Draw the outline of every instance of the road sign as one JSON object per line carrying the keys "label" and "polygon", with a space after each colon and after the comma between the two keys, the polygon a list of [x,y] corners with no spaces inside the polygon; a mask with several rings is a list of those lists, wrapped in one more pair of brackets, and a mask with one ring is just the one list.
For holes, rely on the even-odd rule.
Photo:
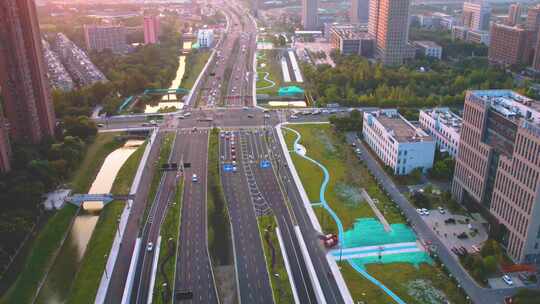
{"label": "road sign", "polygon": [[270,161],[266,160],[262,160],[260,163],[260,168],[267,169],[265,168],[270,168],[271,166],[271,165]]}
{"label": "road sign", "polygon": [[224,172],[232,172],[233,170],[233,165],[231,164],[224,164],[223,167]]}

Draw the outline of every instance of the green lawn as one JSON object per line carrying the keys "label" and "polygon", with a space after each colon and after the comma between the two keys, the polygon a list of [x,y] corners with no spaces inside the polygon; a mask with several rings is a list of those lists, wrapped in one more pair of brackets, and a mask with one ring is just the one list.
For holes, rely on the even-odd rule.
{"label": "green lawn", "polygon": [[[390,264],[370,264],[366,266],[368,273],[385,285],[407,303],[443,303],[442,298],[437,298],[437,296],[443,296],[452,303],[466,303],[466,295],[457,287],[456,283],[452,280],[437,266],[433,266],[423,263],[417,268],[409,263],[394,263]],[[363,301],[367,304],[372,303],[394,303],[394,301],[379,288],[356,272],[347,262],[344,261],[339,264],[342,273],[350,291],[354,301]]]}
{"label": "green lawn", "polygon": [[[77,274],[69,295],[67,303],[93,303],[95,298],[110,250],[116,234],[118,233],[118,220],[125,207],[125,201],[113,201],[105,206],[101,212],[97,223],[95,229],[89,242],[78,273]],[[140,146],[135,153],[133,153],[123,165],[115,179],[112,189],[112,193],[129,193],[130,188],[134,178],[146,145]]]}
{"label": "green lawn", "polygon": [[[29,251],[29,255],[15,282],[8,290],[0,301],[2,303],[26,303],[31,302],[40,282],[48,269],[54,261],[52,260],[53,256],[57,251],[71,223],[73,217],[77,212],[77,208],[72,205],[66,205],[63,209],[59,210],[55,215],[50,218],[33,242]],[[70,184],[76,193],[86,193],[90,187],[102,164],[107,155],[122,145],[122,142],[117,142],[114,138],[120,133],[109,133],[105,134],[98,134],[94,142],[88,147],[85,156],[78,169],[73,174]]]}
{"label": "green lawn", "polygon": [[[323,164],[330,171],[330,179],[326,199],[342,221],[345,229],[350,228],[355,218],[365,216],[374,217],[371,209],[366,208],[367,203],[360,203],[355,206],[348,199],[356,197],[352,191],[356,187],[366,188],[371,197],[380,200],[378,207],[390,223],[403,223],[405,220],[400,211],[383,193],[365,167],[359,162],[351,148],[335,133],[330,125],[289,125],[302,134],[302,138],[299,142],[307,148],[307,155]],[[439,296],[443,295],[453,303],[465,303],[464,295],[440,267],[423,264],[418,268],[409,263],[393,263],[391,264],[371,264],[367,265],[368,272],[394,292],[403,300],[408,303],[441,303]],[[354,300],[366,303],[390,303],[394,302],[384,292],[359,274],[346,262],[340,263],[342,273]],[[317,201],[323,173],[315,165],[292,153],[293,161],[311,201]],[[314,209],[324,230],[335,229],[334,223],[327,214],[320,209]],[[289,131],[284,131],[285,139],[291,151],[295,135]]]}
{"label": "green lawn", "polygon": [[194,50],[189,54],[187,55],[186,62],[186,70],[181,82],[181,87],[188,89],[192,88],[197,78],[202,71],[208,60],[211,54],[211,52],[207,50]]}
{"label": "green lawn", "polygon": [[[287,53],[283,53],[279,50],[271,49],[273,50],[261,50],[257,51],[258,55],[257,60],[257,72],[261,79],[257,83],[256,87],[263,87],[270,84],[263,80],[264,72],[269,72],[269,78],[277,84],[274,87],[260,90],[257,90],[257,94],[266,94],[274,96],[278,94],[279,88],[282,86],[290,86],[294,85],[296,86],[303,87],[303,84],[294,82],[284,83],[282,70],[281,67],[281,54],[285,55]],[[294,79],[294,74],[290,76]]]}
{"label": "green lawn", "polygon": [[[374,217],[374,213],[367,203],[361,199],[359,190],[364,187],[371,197],[379,200],[378,207],[390,223],[401,223],[406,222],[397,206],[390,201],[379,188],[367,169],[358,160],[351,149],[336,135],[330,124],[316,125],[291,125],[287,126],[301,133],[302,137],[300,143],[307,148],[307,155],[323,164],[329,171],[330,177],[325,198],[328,203],[341,219],[345,230],[350,229],[357,218],[368,217]],[[290,153],[311,202],[315,203],[319,202],[319,192],[323,179],[323,172],[318,166],[294,153]],[[325,232],[337,232],[336,225],[328,213],[320,207],[314,207],[315,212]],[[292,150],[295,136],[292,132],[284,130],[286,142],[290,150]]]}
{"label": "green lawn", "polygon": [[[176,263],[176,250],[181,218],[182,199],[183,191],[183,180],[181,180],[178,185],[175,194],[175,203],[169,207],[165,220],[161,228],[160,234],[162,238],[161,242],[159,259],[158,264],[158,273],[156,279],[155,288],[162,288],[164,282],[168,282],[170,287],[174,282],[174,276]],[[169,301],[163,301],[163,297],[154,292],[153,303],[162,304],[171,302]],[[166,278],[163,277],[162,269],[165,271]],[[169,250],[174,252],[171,256]]]}
{"label": "green lawn", "polygon": [[[277,226],[275,218],[276,217],[267,215],[268,216],[262,216],[258,218],[258,224],[265,255],[267,264],[267,269],[270,275],[272,288],[276,304],[285,304],[294,302],[292,291],[285,265],[283,257],[281,253],[280,246],[277,238],[277,234],[275,229]],[[272,244],[275,250],[275,257],[274,266],[272,269],[272,258],[271,249],[265,238],[265,233],[268,233]]]}

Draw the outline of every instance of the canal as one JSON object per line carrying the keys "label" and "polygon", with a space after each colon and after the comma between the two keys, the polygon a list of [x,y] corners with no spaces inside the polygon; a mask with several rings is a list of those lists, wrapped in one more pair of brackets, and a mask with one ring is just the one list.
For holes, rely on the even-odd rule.
{"label": "canal", "polygon": [[[104,207],[101,202],[86,202],[83,206],[74,220],[72,227],[45,280],[36,299],[35,303],[56,304],[65,303],[69,295],[71,285],[74,281],[81,264],[88,243],[91,237],[99,217],[100,210]],[[124,146],[112,152],[107,156],[96,177],[88,193],[93,194],[97,194],[110,193],[115,179],[122,166],[144,141],[140,141],[130,140],[125,143]]]}
{"label": "canal", "polygon": [[[177,100],[175,95],[165,95],[160,102],[155,105],[146,105],[144,113],[157,113],[161,109],[169,107],[174,107],[177,109],[183,109],[184,103]],[[179,64],[175,78],[172,82],[169,88],[172,89],[176,89],[181,86],[182,79],[185,73],[186,65],[186,56],[182,54],[179,58]],[[187,50],[192,48],[192,41],[184,41],[183,44],[183,49]]]}

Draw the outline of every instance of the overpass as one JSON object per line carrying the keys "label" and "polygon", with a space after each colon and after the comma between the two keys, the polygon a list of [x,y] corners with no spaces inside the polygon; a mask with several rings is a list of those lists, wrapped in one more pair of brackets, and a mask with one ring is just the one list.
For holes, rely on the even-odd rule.
{"label": "overpass", "polygon": [[129,194],[123,195],[125,194],[119,195],[112,194],[75,194],[70,196],[65,199],[66,202],[79,206],[85,202],[103,202],[104,205],[109,203],[114,200],[120,200],[124,201],[135,198],[135,195]]}

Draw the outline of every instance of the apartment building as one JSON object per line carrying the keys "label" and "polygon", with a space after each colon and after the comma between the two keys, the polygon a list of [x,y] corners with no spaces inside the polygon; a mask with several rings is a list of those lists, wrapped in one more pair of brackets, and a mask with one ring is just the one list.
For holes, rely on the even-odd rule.
{"label": "apartment building", "polygon": [[464,107],[463,122],[455,171],[452,187],[452,193],[455,198],[469,208],[479,211],[489,220],[491,233],[500,240],[510,257],[517,263],[540,263],[540,103],[510,90],[479,90],[467,92]]}
{"label": "apartment building", "polygon": [[86,46],[88,50],[94,50],[101,51],[105,49],[109,49],[115,53],[122,53],[127,51],[128,49],[126,37],[127,31],[125,27],[119,26],[112,26],[90,25],[84,25],[84,33]]}
{"label": "apartment building", "polygon": [[314,30],[318,29],[318,0],[302,0],[302,12],[301,19],[304,30]]}
{"label": "apartment building", "polygon": [[481,1],[479,2],[464,2],[463,4],[462,23],[464,27],[469,28],[475,30],[485,31],[489,30],[489,25],[491,14],[491,8],[487,2]]}
{"label": "apartment building", "polygon": [[8,121],[10,137],[13,141],[29,143],[38,143],[48,136],[53,136],[56,122],[50,92],[50,87],[47,77],[47,68],[44,61],[40,31],[35,4],[33,0],[1,0],[0,5],[0,84],[3,88],[1,92],[3,98],[2,107]]}
{"label": "apartment building", "polygon": [[352,0],[351,3],[350,19],[351,23],[356,23],[354,24],[363,23],[368,23],[369,19],[369,4],[370,0]]}
{"label": "apartment building", "polygon": [[398,113],[397,109],[382,109],[374,111],[366,111],[363,115],[363,136],[365,141],[377,155],[382,162],[391,168],[396,175],[405,175],[410,173],[415,169],[420,168],[425,171],[433,166],[434,155],[436,146],[435,142],[431,136],[421,129],[414,126]]}
{"label": "apartment building", "polygon": [[160,23],[159,16],[144,16],[143,24],[144,38],[144,43],[147,44],[155,44],[159,42],[160,27]]}
{"label": "apartment building", "polygon": [[462,118],[445,107],[440,108],[426,109],[420,110],[419,121],[421,128],[424,130],[435,139],[438,149],[442,152],[448,153],[450,156],[455,157],[458,152],[459,141],[462,122]]}
{"label": "apartment building", "polygon": [[520,4],[518,3],[514,3],[509,6],[508,15],[506,23],[511,26],[515,26],[516,25],[521,21],[521,17],[522,9]]}
{"label": "apartment building", "polygon": [[496,23],[491,26],[490,43],[488,54],[488,59],[491,63],[495,63],[504,65],[527,64],[529,63],[529,31],[519,26],[512,26]]}

